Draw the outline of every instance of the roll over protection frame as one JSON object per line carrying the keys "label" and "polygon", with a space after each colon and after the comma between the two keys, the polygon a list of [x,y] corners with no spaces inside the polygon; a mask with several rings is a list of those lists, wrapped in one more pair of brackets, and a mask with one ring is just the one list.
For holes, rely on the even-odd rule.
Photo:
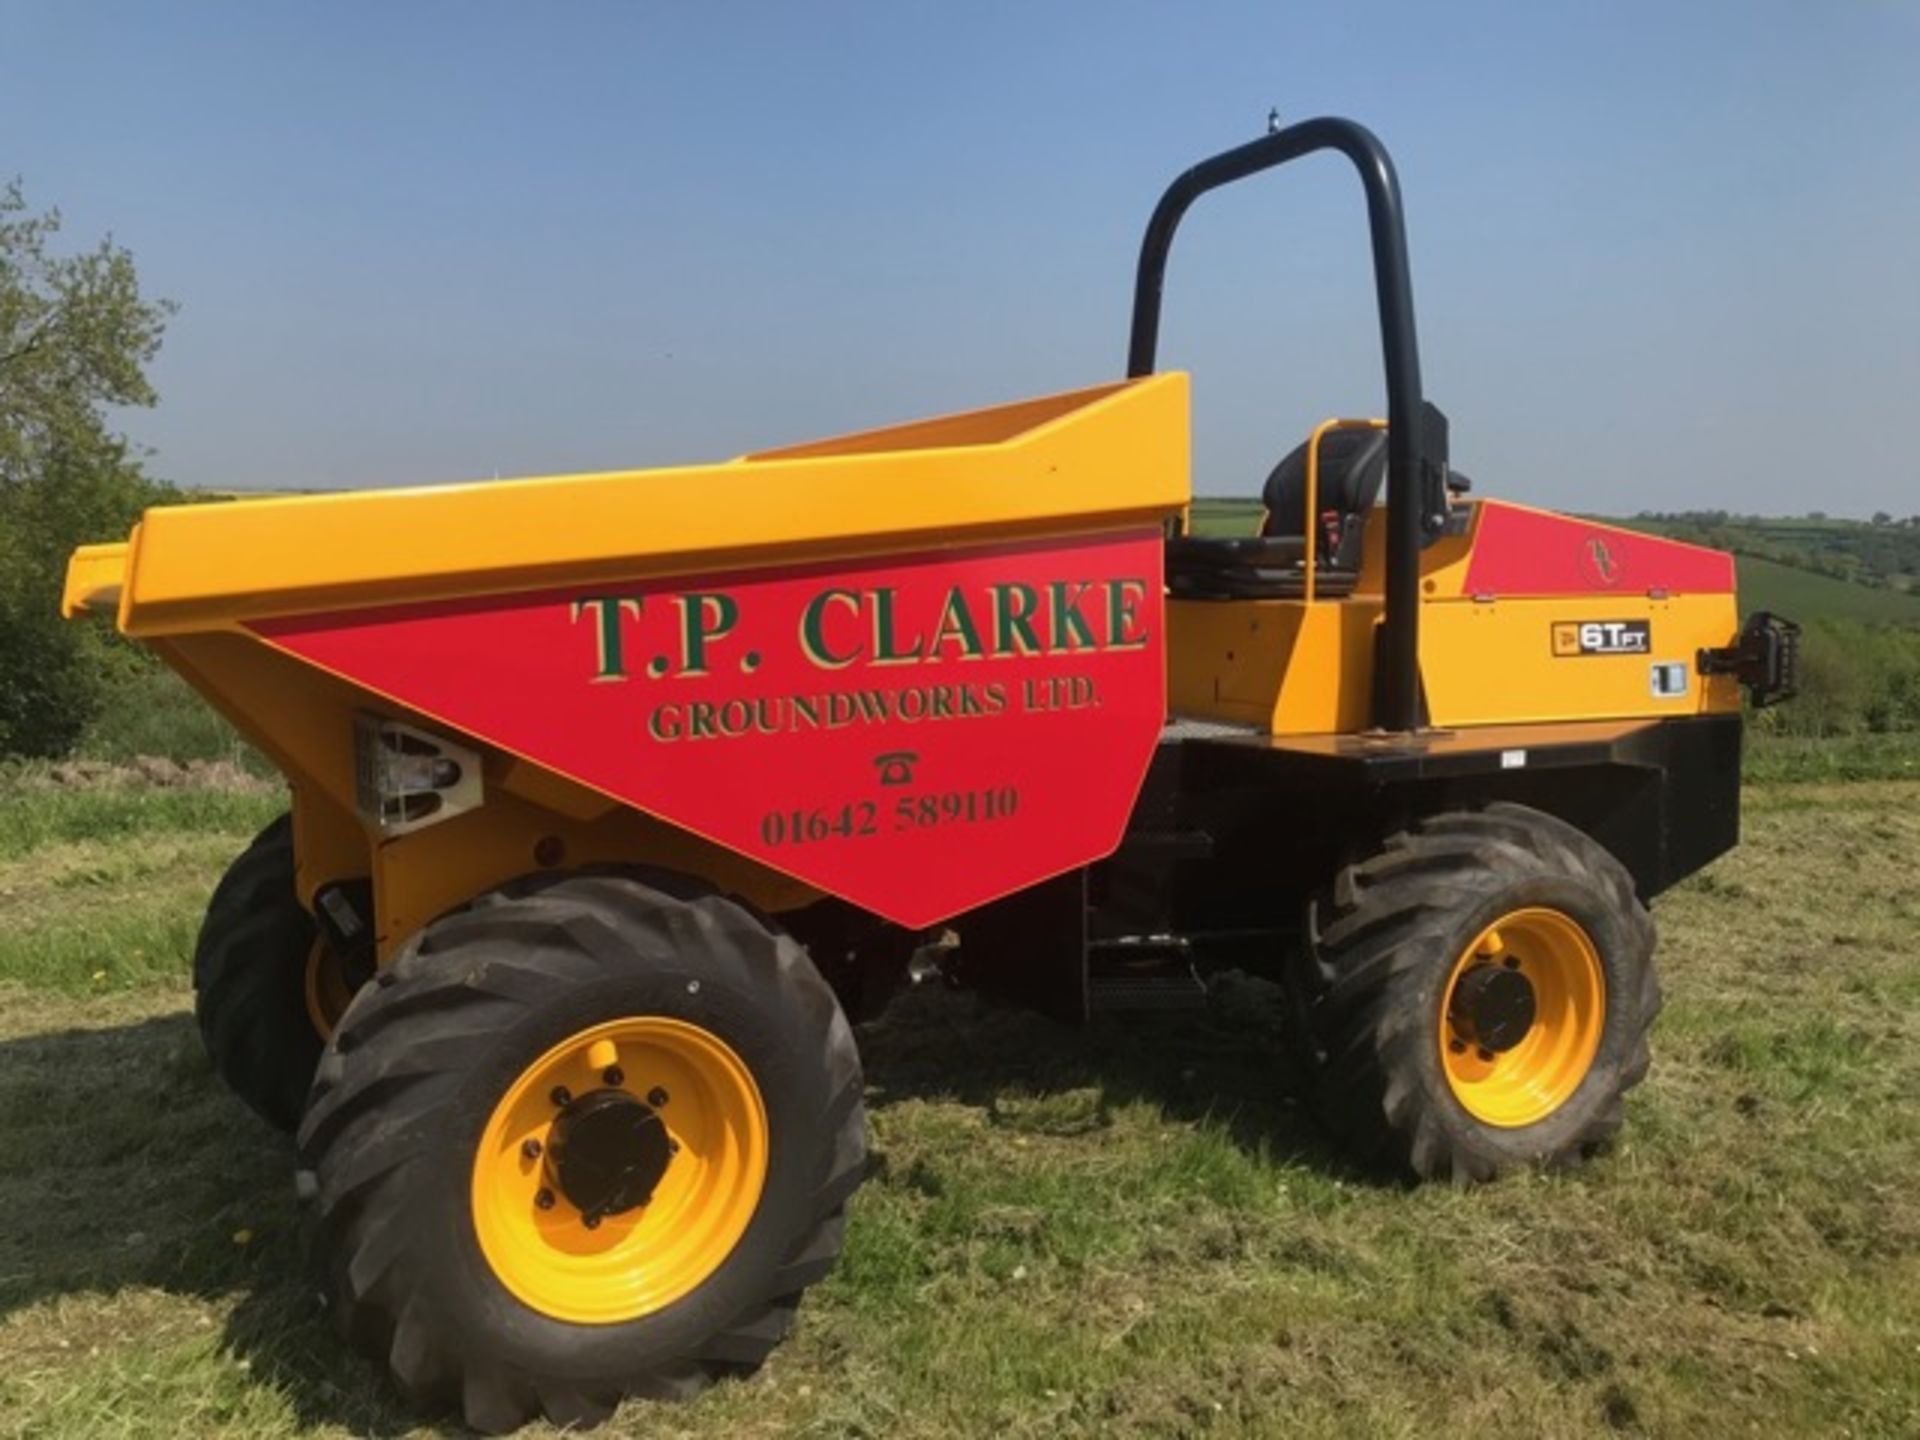
{"label": "roll over protection frame", "polygon": [[1372,717],[1378,729],[1404,732],[1421,728],[1421,705],[1418,666],[1419,550],[1444,527],[1447,511],[1447,421],[1423,396],[1402,205],[1396,174],[1387,150],[1367,128],[1344,118],[1324,117],[1300,122],[1201,162],[1177,177],[1163,193],[1149,221],[1140,250],[1131,326],[1128,373],[1131,379],[1154,371],[1166,264],[1176,229],[1191,203],[1209,191],[1322,150],[1337,150],[1354,165],[1366,194],[1387,396],[1389,521],[1385,599]]}

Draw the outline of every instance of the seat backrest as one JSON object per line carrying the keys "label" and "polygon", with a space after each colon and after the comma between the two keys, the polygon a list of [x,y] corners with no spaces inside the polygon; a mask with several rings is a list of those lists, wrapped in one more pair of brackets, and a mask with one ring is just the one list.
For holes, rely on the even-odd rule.
{"label": "seat backrest", "polygon": [[[1386,430],[1355,428],[1331,431],[1321,438],[1316,508],[1322,513],[1332,511],[1344,518],[1363,516],[1373,505],[1384,481],[1387,458]],[[1261,533],[1274,536],[1303,535],[1307,518],[1304,512],[1309,441],[1296,447],[1272,470],[1261,492],[1267,516]]]}

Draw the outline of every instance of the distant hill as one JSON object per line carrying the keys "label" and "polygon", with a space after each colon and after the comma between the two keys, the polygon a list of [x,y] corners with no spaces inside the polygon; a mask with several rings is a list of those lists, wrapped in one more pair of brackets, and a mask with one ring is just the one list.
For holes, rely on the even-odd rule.
{"label": "distant hill", "polygon": [[1897,522],[1885,515],[1876,523],[1831,518],[1820,515],[1790,518],[1729,515],[1724,512],[1687,512],[1675,514],[1646,514],[1614,522],[1681,540],[1732,551],[1736,555],[1743,608],[1775,610],[1799,620],[1838,619],[1920,625],[1920,516]]}
{"label": "distant hill", "polygon": [[[1697,512],[1597,520],[1735,552],[1742,610],[1768,609],[1802,621],[1835,619],[1920,626],[1920,517],[1898,522],[1872,523],[1819,517],[1789,518],[1734,516],[1721,512]],[[1258,500],[1238,497],[1199,497],[1192,502],[1192,528],[1201,535],[1255,534],[1262,512]]]}
{"label": "distant hill", "polygon": [[1264,510],[1258,499],[1235,497],[1194,497],[1190,509],[1191,533],[1204,536],[1252,535],[1257,533]]}
{"label": "distant hill", "polygon": [[1909,591],[1869,586],[1742,553],[1736,559],[1739,592],[1742,611],[1769,610],[1800,621],[1823,619],[1847,619],[1865,622],[1891,622],[1920,626],[1920,597]]}

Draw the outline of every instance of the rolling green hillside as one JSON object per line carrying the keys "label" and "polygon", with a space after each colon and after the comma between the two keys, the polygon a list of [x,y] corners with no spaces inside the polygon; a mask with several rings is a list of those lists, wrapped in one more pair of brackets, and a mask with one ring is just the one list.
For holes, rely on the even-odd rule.
{"label": "rolling green hillside", "polygon": [[1263,511],[1261,504],[1256,499],[1233,497],[1196,497],[1192,503],[1190,513],[1192,533],[1203,536],[1251,535],[1257,532]]}
{"label": "rolling green hillside", "polygon": [[1911,592],[1863,585],[1743,553],[1736,558],[1740,600],[1743,611],[1768,610],[1799,620],[1844,619],[1870,623],[1893,622],[1920,626],[1920,598]]}

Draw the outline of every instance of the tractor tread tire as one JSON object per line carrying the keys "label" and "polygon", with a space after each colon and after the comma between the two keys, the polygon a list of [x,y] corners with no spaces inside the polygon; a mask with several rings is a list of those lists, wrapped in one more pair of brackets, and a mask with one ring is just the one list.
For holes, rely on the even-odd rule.
{"label": "tractor tread tire", "polygon": [[287,1134],[296,1129],[323,1045],[305,1006],[305,969],[317,930],[311,916],[297,901],[291,819],[284,814],[265,827],[225,873],[213,892],[197,939],[193,964],[196,1019],[213,1068],[228,1087],[269,1123]]}
{"label": "tractor tread tire", "polygon": [[[350,1344],[386,1366],[410,1402],[426,1410],[458,1408],[472,1429],[503,1433],[542,1415],[556,1425],[582,1427],[605,1421],[624,1396],[684,1400],[722,1377],[754,1371],[790,1329],[802,1291],[830,1270],[842,1247],[846,1202],[865,1175],[864,1087],[854,1037],[831,991],[799,945],[733,900],[667,871],[579,871],[513,882],[426,927],[351,1003],[322,1059],[298,1142],[316,1204],[316,1240],[337,1327]],[[817,1072],[811,1136],[772,1135],[775,1156],[790,1150],[806,1174],[785,1214],[771,1214],[751,1262],[752,1294],[702,1323],[675,1318],[705,1297],[761,1230],[775,1183],[772,1169],[756,1220],[716,1276],[661,1311],[609,1325],[574,1325],[522,1306],[493,1276],[475,1242],[466,1198],[476,1114],[491,1106],[468,1081],[515,1028],[535,1021],[560,995],[664,967],[715,992],[751,995],[787,1046]],[[458,1233],[438,1248],[420,1243],[423,1224]],[[467,1162],[452,1182],[431,1172],[458,1165]]]}
{"label": "tractor tread tire", "polygon": [[[1422,1179],[1485,1180],[1513,1166],[1574,1164],[1602,1147],[1621,1128],[1624,1093],[1646,1076],[1649,1062],[1648,1032],[1662,1002],[1652,958],[1654,925],[1623,865],[1593,839],[1560,819],[1513,803],[1430,816],[1387,838],[1375,854],[1343,868],[1307,908],[1305,940],[1290,970],[1292,1037],[1306,1069],[1308,1106],[1328,1134],[1363,1166]],[[1505,1130],[1479,1122],[1453,1097],[1441,1071],[1437,1033],[1439,993],[1466,943],[1500,913],[1528,902],[1568,906],[1596,944],[1606,976],[1607,1009],[1598,1053],[1579,1088],[1558,1110],[1532,1125]]]}

